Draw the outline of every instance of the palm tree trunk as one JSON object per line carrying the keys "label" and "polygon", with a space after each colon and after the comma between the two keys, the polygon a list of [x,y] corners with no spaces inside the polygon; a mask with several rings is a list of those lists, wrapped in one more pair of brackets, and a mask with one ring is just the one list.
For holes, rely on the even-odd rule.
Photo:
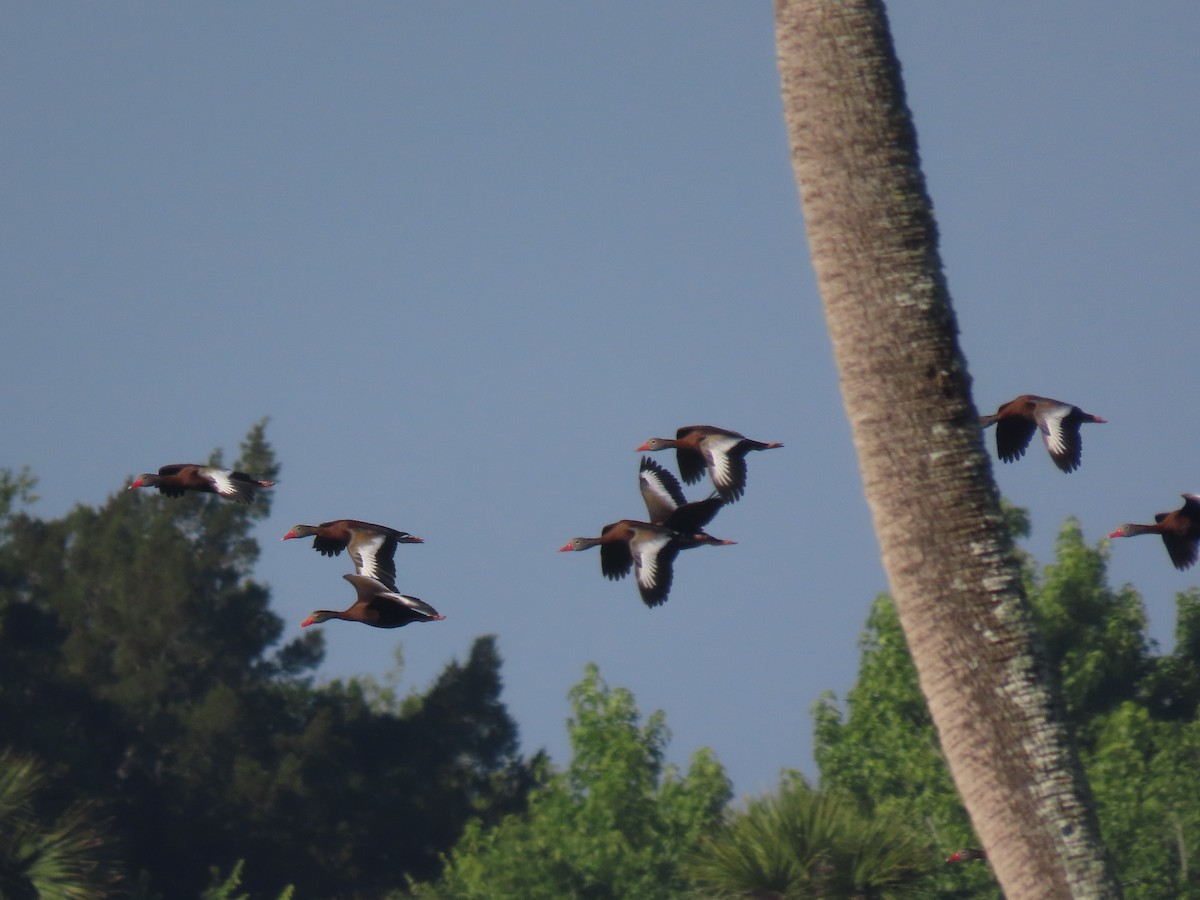
{"label": "palm tree trunk", "polygon": [[892,593],[951,773],[1007,898],[1120,897],[1120,891],[1107,861],[1087,785],[1067,730],[1063,708],[1040,651],[983,445],[937,247],[937,237],[885,13],[879,0],[777,0],[777,45],[785,115],[809,241],[866,492]]}

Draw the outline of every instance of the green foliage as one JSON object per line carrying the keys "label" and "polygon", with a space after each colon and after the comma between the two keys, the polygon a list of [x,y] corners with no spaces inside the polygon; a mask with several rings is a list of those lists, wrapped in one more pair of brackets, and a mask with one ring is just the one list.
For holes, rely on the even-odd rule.
{"label": "green foliage", "polygon": [[1186,722],[1194,720],[1200,704],[1200,590],[1193,588],[1176,595],[1177,609],[1174,650],[1170,655],[1153,657],[1151,669],[1142,681],[1141,690],[1144,701],[1158,719]]}
{"label": "green foliage", "polygon": [[1056,545],[1056,562],[1045,567],[1039,588],[1032,597],[1038,628],[1052,663],[1060,673],[1069,714],[1078,736],[1087,742],[1087,724],[1095,717],[1134,696],[1140,681],[1150,668],[1150,647],[1145,635],[1146,619],[1139,595],[1128,586],[1114,593],[1107,585],[1104,551],[1086,546],[1077,520],[1068,519],[1060,532]]}
{"label": "green foliage", "polygon": [[[500,659],[492,636],[477,638],[466,663],[451,662],[427,692],[404,701],[401,715],[374,709],[374,691],[356,681],[336,682],[318,691],[298,693],[291,704],[302,728],[276,736],[276,744],[290,762],[290,784],[255,801],[265,836],[281,821],[301,837],[290,858],[292,878],[305,893],[329,897],[350,887],[376,897],[412,878],[425,880],[438,874],[440,854],[452,848],[470,817],[490,823],[520,808],[533,776],[516,757],[516,728],[500,702]],[[263,865],[257,854],[246,854],[255,870]],[[251,790],[258,780],[249,777],[245,785]]]}
{"label": "green foliage", "polygon": [[[250,860],[244,878],[249,893],[272,896],[294,882],[309,896],[381,896],[411,877],[431,878],[471,817],[492,821],[521,808],[532,775],[517,755],[516,727],[501,702],[500,657],[492,637],[477,639],[465,663],[452,662],[426,693],[400,697],[394,684],[387,700],[356,681],[313,687],[311,674],[324,652],[319,632],[280,644],[284,624],[269,608],[269,589],[252,578],[259,549],[249,530],[270,510],[270,490],[249,506],[198,493],[170,499],[151,491],[118,491],[101,507],[78,506],[59,520],[42,520],[14,506],[32,487],[31,478],[0,477],[0,715],[6,744],[45,763],[66,795],[99,800],[110,815],[139,898],[195,897],[208,882],[212,865],[229,872],[239,858]],[[280,470],[259,422],[243,442],[236,467],[274,481]]]}
{"label": "green foliage", "polygon": [[[899,815],[926,828],[937,846],[950,850],[973,843],[975,837],[949,774],[907,648],[894,605],[886,595],[879,596],[871,608],[863,638],[859,678],[846,699],[847,711],[844,715],[832,695],[824,695],[814,708],[814,744],[823,790],[844,791],[866,807],[888,815]],[[986,866],[950,866],[937,876],[937,887],[951,897],[955,891],[973,891],[977,897],[1000,897]]]}
{"label": "green foliage", "polygon": [[14,506],[18,504],[25,506],[31,505],[37,501],[38,497],[34,491],[37,481],[28,467],[23,467],[21,471],[15,474],[8,470],[0,470],[0,523],[6,522],[13,513]]}
{"label": "green foliage", "polygon": [[53,815],[47,815],[44,809],[47,783],[39,765],[31,759],[6,752],[0,754],[0,898],[43,898],[47,900],[99,900],[110,895],[118,880],[117,870],[110,856],[111,848],[103,835],[103,823],[92,806],[76,803]]}
{"label": "green foliage", "polygon": [[525,813],[510,815],[491,828],[478,820],[471,824],[449,858],[440,881],[415,886],[416,896],[435,898],[601,898],[662,898],[683,896],[687,889],[681,870],[682,860],[705,832],[715,826],[730,795],[730,785],[721,766],[707,749],[694,754],[686,774],[663,764],[669,734],[661,711],[653,714],[643,723],[631,692],[606,686],[594,664],[587,666],[583,680],[569,692],[573,713],[568,725],[573,754],[566,772],[554,772],[544,764]]}
{"label": "green foliage", "polygon": [[[1068,519],[1058,537],[1055,563],[1029,575],[1031,603],[1050,659],[1059,676],[1099,813],[1104,836],[1131,898],[1200,897],[1200,874],[1190,862],[1200,849],[1200,784],[1194,774],[1200,759],[1200,722],[1196,715],[1200,692],[1200,591],[1179,594],[1176,647],[1170,655],[1159,655],[1145,633],[1146,618],[1139,595],[1129,585],[1115,591],[1106,583],[1106,545],[1087,547],[1077,522]],[[899,811],[926,825],[937,844],[947,851],[976,844],[942,759],[891,600],[880,596],[868,618],[859,677],[842,708],[828,695],[815,708],[817,757],[823,788],[845,790],[878,811]],[[936,879],[934,896],[999,896],[985,864],[945,866]]]}
{"label": "green foliage", "polygon": [[868,813],[850,795],[814,791],[796,775],[785,780],[775,795],[749,801],[745,811],[732,815],[717,834],[705,840],[689,866],[692,878],[714,898],[774,897],[785,900],[813,897],[859,897],[886,900],[923,896],[922,883],[937,863],[929,838],[896,815]]}
{"label": "green foliage", "polygon": [[[203,892],[200,896],[201,900],[251,900],[250,894],[235,893],[241,884],[244,865],[244,860],[238,860],[234,865],[228,877],[222,879],[218,870],[214,869],[212,873],[214,884]],[[289,885],[279,895],[277,900],[290,900],[294,895],[294,887]]]}

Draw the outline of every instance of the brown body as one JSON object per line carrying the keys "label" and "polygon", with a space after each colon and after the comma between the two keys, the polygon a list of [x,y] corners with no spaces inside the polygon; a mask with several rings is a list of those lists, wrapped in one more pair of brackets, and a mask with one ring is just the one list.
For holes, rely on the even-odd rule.
{"label": "brown body", "polygon": [[1200,548],[1200,495],[1183,494],[1185,504],[1177,510],[1155,514],[1155,524],[1124,524],[1110,534],[1110,538],[1134,536],[1144,534],[1157,534],[1161,536],[1171,561],[1177,569],[1184,570],[1195,564]]}
{"label": "brown body", "polygon": [[348,548],[355,565],[357,574],[377,579],[394,591],[396,587],[395,551],[399,543],[424,543],[421,538],[389,527],[356,520],[343,519],[313,525],[295,525],[281,540],[286,540],[313,536],[313,549],[332,558]]}
{"label": "brown body", "polygon": [[675,438],[652,438],[637,448],[638,452],[654,451],[676,448],[678,466],[682,480],[689,485],[701,479],[707,469],[717,494],[727,503],[735,502],[744,494],[747,475],[745,457],[748,452],[783,447],[782,443],[757,441],[745,437],[739,433],[713,426],[699,425],[679,428]]}
{"label": "brown body", "polygon": [[1013,462],[1023,456],[1035,432],[1040,431],[1051,458],[1059,469],[1068,473],[1078,468],[1081,461],[1080,425],[1084,423],[1105,423],[1105,419],[1082,411],[1079,407],[1060,401],[1035,395],[1022,395],[998,407],[997,413],[980,417],[980,427],[986,428],[995,423],[998,456],[1005,462]]}
{"label": "brown body", "polygon": [[684,536],[668,528],[651,523],[634,520],[622,520],[605,526],[598,538],[574,538],[562,547],[560,551],[581,551],[596,546],[600,547],[602,571],[607,578],[615,580],[625,577],[633,568],[641,597],[646,606],[654,607],[666,601],[673,577],[673,562],[683,544]]}
{"label": "brown body", "polygon": [[275,486],[274,482],[259,480],[244,472],[197,464],[172,464],[160,468],[157,473],[143,473],[129,485],[129,489],[145,487],[155,487],[163,494],[170,497],[178,497],[189,491],[212,493],[244,503],[252,503],[259,489]]}
{"label": "brown body", "polygon": [[358,595],[356,601],[350,608],[340,611],[316,610],[300,626],[306,627],[333,619],[356,622],[379,628],[398,628],[414,622],[440,621],[445,618],[432,607],[417,598],[398,594],[376,579],[360,575],[345,574],[344,578],[354,586]]}

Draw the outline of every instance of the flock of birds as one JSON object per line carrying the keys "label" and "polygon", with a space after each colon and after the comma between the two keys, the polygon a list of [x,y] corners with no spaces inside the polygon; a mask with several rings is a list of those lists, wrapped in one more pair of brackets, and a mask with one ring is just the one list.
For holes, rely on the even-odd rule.
{"label": "flock of birds", "polygon": [[700,481],[707,471],[714,489],[710,497],[687,503],[677,478],[648,457],[642,457],[639,473],[640,488],[650,520],[623,519],[604,526],[598,538],[576,537],[560,548],[560,552],[600,548],[602,574],[612,580],[622,579],[633,569],[643,603],[652,608],[665,602],[672,584],[674,560],[681,550],[706,545],[728,545],[736,542],[713,537],[703,530],[724,505],[737,501],[744,494],[747,474],[745,457],[749,452],[783,447],[781,443],[756,441],[736,432],[712,426],[686,426],[678,429],[675,438],[651,438],[635,450],[640,453],[674,448],[680,475],[688,485]]}
{"label": "flock of birds", "polygon": [[[671,586],[673,560],[681,549],[705,545],[724,545],[736,542],[716,538],[702,530],[724,505],[742,497],[746,481],[745,455],[750,451],[777,448],[783,444],[754,441],[735,432],[711,426],[690,426],[678,429],[675,439],[653,438],[638,448],[638,452],[676,448],[681,477],[690,485],[709,473],[714,487],[712,497],[688,503],[675,476],[649,458],[641,459],[640,482],[650,521],[627,519],[605,526],[599,538],[575,538],[561,550],[581,550],[600,545],[602,570],[609,579],[621,579],[634,569],[643,600],[651,607],[664,603]],[[333,558],[348,550],[356,572],[342,576],[355,588],[357,599],[347,610],[317,610],[301,623],[301,628],[338,618],[385,629],[445,619],[431,604],[397,591],[394,555],[399,544],[423,543],[422,538],[385,526],[349,518],[314,525],[296,524],[281,540],[312,537],[314,551]],[[240,471],[199,464],[172,464],[136,477],[128,489],[152,487],[169,497],[178,497],[189,491],[208,493],[239,502],[252,503],[259,491],[275,485]]]}
{"label": "flock of birds", "polygon": [[[1080,426],[1085,423],[1106,423],[1105,419],[1082,411],[1079,407],[1060,401],[1034,395],[1022,395],[1000,406],[996,413],[980,417],[980,426],[985,429],[995,423],[997,452],[1003,462],[1012,462],[1023,456],[1036,430],[1040,431],[1052,461],[1064,472],[1069,473],[1078,468],[1081,460]],[[1161,537],[1174,567],[1182,571],[1194,565],[1200,552],[1200,495],[1183,493],[1184,503],[1179,509],[1156,514],[1154,524],[1125,523],[1110,534],[1109,539],[1155,533]]]}
{"label": "flock of birds", "polygon": [[[650,521],[623,519],[604,526],[599,537],[576,537],[559,549],[576,552],[599,546],[603,576],[617,581],[633,571],[642,601],[651,608],[666,602],[671,587],[674,561],[681,550],[706,545],[728,545],[736,542],[715,538],[704,530],[723,507],[742,498],[747,480],[746,457],[749,452],[783,447],[782,443],[757,441],[733,431],[713,426],[686,426],[678,429],[675,438],[651,438],[636,449],[638,453],[674,449],[681,479],[692,485],[708,474],[714,491],[704,499],[688,502],[675,475],[648,457],[641,458],[638,480]],[[301,623],[302,627],[337,619],[390,629],[416,622],[442,621],[443,617],[429,603],[397,591],[394,555],[399,544],[423,543],[422,538],[388,527],[349,518],[312,525],[295,525],[282,540],[312,537],[315,551],[334,558],[347,549],[356,571],[342,576],[356,589],[357,599],[347,610],[317,610]],[[1081,461],[1080,425],[1107,421],[1064,401],[1024,394],[1000,406],[996,413],[979,417],[982,429],[995,425],[997,454],[1006,463],[1023,457],[1035,432],[1040,432],[1053,463],[1066,474],[1077,469]],[[243,472],[198,464],[173,464],[136,477],[128,489],[151,487],[172,498],[190,491],[212,493],[238,502],[251,503],[258,491],[275,486]],[[1183,507],[1155,515],[1155,524],[1123,524],[1109,538],[1159,534],[1176,569],[1184,570],[1195,564],[1200,548],[1200,495],[1183,493]]]}
{"label": "flock of birds", "polygon": [[[396,628],[415,622],[439,621],[445,618],[431,606],[418,598],[399,593],[396,586],[395,550],[400,543],[424,543],[421,538],[389,527],[350,519],[343,519],[315,525],[296,524],[281,540],[313,537],[313,548],[322,555],[334,557],[347,550],[355,566],[355,573],[342,576],[356,589],[357,599],[349,608],[341,611],[317,610],[301,623],[302,628],[334,619],[358,622],[381,628]],[[161,467],[158,472],[140,475],[128,488],[154,487],[168,497],[178,497],[189,491],[210,493],[243,503],[252,503],[258,491],[275,486],[273,482],[258,479],[244,472],[197,464],[175,464]]]}

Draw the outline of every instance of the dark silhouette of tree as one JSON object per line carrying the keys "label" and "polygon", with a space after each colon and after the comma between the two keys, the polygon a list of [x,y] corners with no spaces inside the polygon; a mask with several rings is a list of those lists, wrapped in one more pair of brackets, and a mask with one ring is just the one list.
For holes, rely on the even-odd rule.
{"label": "dark silhouette of tree", "polygon": [[105,823],[96,808],[77,801],[49,815],[46,810],[47,781],[41,766],[31,759],[4,751],[0,756],[0,896],[10,900],[37,900],[41,898],[62,898],[66,900],[101,900],[112,895],[119,882],[119,870],[113,855],[115,849],[105,837]]}
{"label": "dark silhouette of tree", "polygon": [[[0,712],[6,745],[45,762],[63,792],[100,801],[121,841],[131,880],[145,896],[194,896],[209,883],[212,867],[229,872],[240,859],[247,863],[240,877],[251,894],[277,894],[292,882],[310,896],[381,896],[413,877],[430,877],[471,816],[497,817],[520,807],[532,776],[517,752],[517,729],[501,701],[501,661],[493,637],[478,638],[464,663],[452,662],[427,692],[384,704],[366,681],[313,686],[313,672],[324,654],[321,634],[309,632],[281,643],[284,623],[269,609],[270,590],[252,577],[259,550],[249,529],[270,512],[271,490],[249,506],[198,493],[176,498],[119,487],[101,507],[78,506],[58,520],[40,520],[21,506],[33,483],[11,474],[0,480]],[[250,431],[233,466],[275,481],[280,470],[261,422]]]}

